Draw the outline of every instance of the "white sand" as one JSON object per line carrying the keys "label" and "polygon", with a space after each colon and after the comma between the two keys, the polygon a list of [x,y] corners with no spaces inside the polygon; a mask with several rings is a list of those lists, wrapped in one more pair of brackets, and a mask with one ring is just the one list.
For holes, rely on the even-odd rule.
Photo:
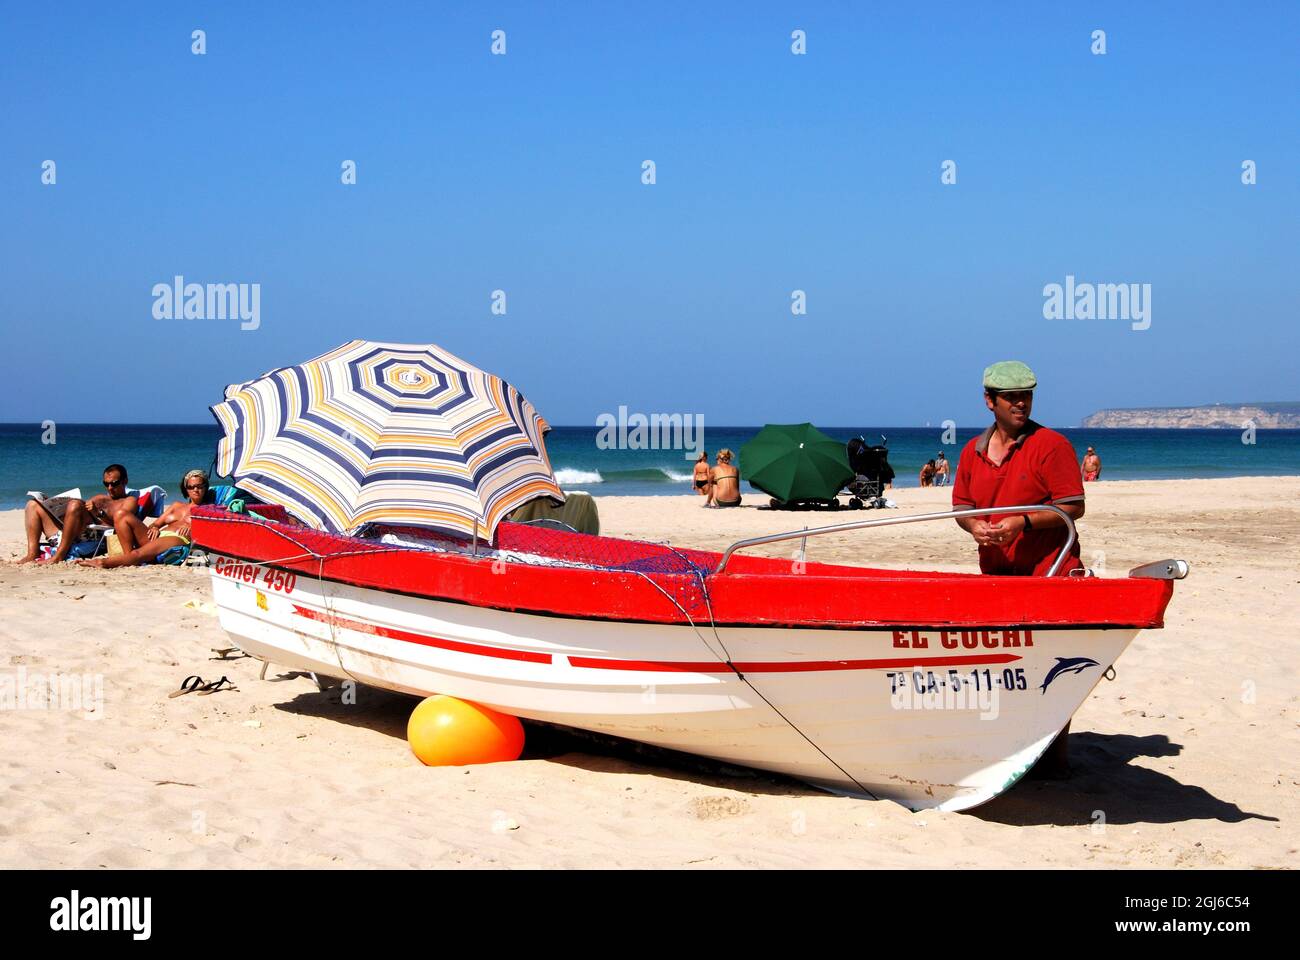
{"label": "white sand", "polygon": [[[0,677],[16,683],[19,671],[98,676],[103,686],[102,719],[71,710],[9,709],[0,714],[0,864],[7,867],[398,866],[1095,866],[1282,867],[1296,862],[1300,808],[1298,741],[1300,477],[1237,480],[1114,482],[1092,485],[1081,531],[1085,562],[1114,576],[1143,561],[1179,556],[1192,564],[1192,577],[1177,585],[1164,630],[1143,633],[1074,718],[1070,749],[1076,775],[1064,782],[1023,781],[1000,799],[966,814],[911,813],[892,803],[843,799],[764,776],[732,776],[710,764],[666,767],[639,754],[530,731],[530,746],[555,756],[467,769],[425,769],[410,754],[403,736],[413,699],[363,688],[355,706],[273,667],[263,683],[251,658],[215,663],[209,649],[229,645],[213,616],[183,604],[211,599],[205,572],[172,568],[107,571],[0,564]],[[600,499],[605,532],[717,548],[742,536],[866,515],[703,510],[697,497]],[[868,531],[811,541],[808,557],[914,568],[973,569],[974,545],[945,522]],[[167,692],[192,673],[237,680],[239,691],[168,699]],[[943,508],[947,491],[908,489],[894,493],[904,512]],[[0,557],[19,554],[20,512],[0,513]]]}

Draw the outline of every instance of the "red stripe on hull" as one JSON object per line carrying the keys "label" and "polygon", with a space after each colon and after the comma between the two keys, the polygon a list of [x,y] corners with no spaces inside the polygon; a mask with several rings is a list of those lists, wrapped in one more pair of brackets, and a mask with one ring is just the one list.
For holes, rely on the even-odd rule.
{"label": "red stripe on hull", "polygon": [[[963,666],[1011,663],[1021,659],[1018,655],[1007,653],[954,656],[818,661],[737,662],[731,665],[742,673],[786,673],[944,666]],[[459,652],[494,658],[548,664],[553,662],[552,655],[454,641],[329,614],[294,604],[295,615],[364,633]],[[576,668],[654,672],[727,673],[731,668],[719,661],[642,661],[569,656],[569,664]]]}
{"label": "red stripe on hull", "polygon": [[[1020,656],[1013,654],[989,654],[969,656],[813,661],[733,662],[732,666],[742,673],[784,673],[879,669],[963,665],[1005,664],[1019,660]],[[569,657],[570,664],[575,667],[600,669],[671,672],[720,673],[731,671],[718,661],[698,662],[610,660],[584,657]]]}
{"label": "red stripe on hull", "polygon": [[518,661],[548,664],[552,663],[552,656],[548,654],[500,648],[444,639],[328,614],[294,604],[294,613],[306,618],[335,625],[363,633],[474,655]]}

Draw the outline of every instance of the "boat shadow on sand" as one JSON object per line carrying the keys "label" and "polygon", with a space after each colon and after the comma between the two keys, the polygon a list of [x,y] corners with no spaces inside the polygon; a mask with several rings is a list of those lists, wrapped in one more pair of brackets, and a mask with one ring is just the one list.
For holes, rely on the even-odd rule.
{"label": "boat shadow on sand", "polygon": [[[545,760],[590,771],[665,777],[749,793],[788,796],[820,796],[824,793],[797,780],[615,737],[525,720],[525,748],[521,760]],[[290,700],[274,704],[274,708],[294,715],[317,717],[356,726],[405,741],[409,716],[421,698],[358,684],[355,703],[344,703],[344,688],[336,681],[322,677],[326,689],[301,691]],[[298,670],[267,677],[270,682],[282,682],[310,676]]]}
{"label": "boat shadow on sand", "polygon": [[1070,777],[1061,780],[1036,779],[1033,771],[1006,793],[968,813],[985,821],[1015,825],[1087,825],[1100,822],[1096,812],[1100,811],[1106,824],[1176,823],[1209,819],[1232,823],[1253,819],[1276,821],[1277,817],[1244,811],[1235,804],[1218,798],[1200,786],[1182,783],[1169,774],[1133,763],[1136,758],[1176,758],[1184,747],[1163,735],[1139,736],[1082,732],[1069,734]]}
{"label": "boat shadow on sand", "polygon": [[[1105,735],[1083,732],[1070,734],[1069,747],[1072,775],[1064,780],[1035,779],[1032,773],[1000,797],[966,813],[982,820],[1013,825],[1086,825],[1096,822],[1095,811],[1102,810],[1107,824],[1166,823],[1200,820],[1236,822],[1252,819],[1275,821],[1275,817],[1243,811],[1237,805],[1219,799],[1201,787],[1182,783],[1165,773],[1131,763],[1134,759],[1175,757],[1184,749],[1164,736]],[[527,721],[524,760],[544,760],[595,772],[658,776],[751,793],[781,796],[826,796],[821,791],[793,779],[614,737]],[[354,703],[344,703],[344,689],[338,682],[321,678],[328,686],[323,690],[302,691],[289,700],[275,704],[275,709],[298,715],[334,720],[405,741],[408,717],[420,698],[358,684]],[[267,679],[278,683],[307,675],[296,670]]]}

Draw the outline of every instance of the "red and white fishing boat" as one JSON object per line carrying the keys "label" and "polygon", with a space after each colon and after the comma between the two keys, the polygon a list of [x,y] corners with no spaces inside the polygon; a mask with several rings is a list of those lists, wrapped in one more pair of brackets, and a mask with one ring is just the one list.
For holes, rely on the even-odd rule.
{"label": "red and white fishing boat", "polygon": [[[1158,628],[1184,562],[1164,560],[1123,577],[1003,577],[874,569],[731,554],[745,546],[856,528],[950,517],[944,514],[874,520],[744,541],[719,554],[503,522],[496,529],[492,550],[446,541],[416,541],[416,531],[378,528],[393,543],[325,533],[292,524],[280,508],[257,508],[263,519],[200,507],[193,512],[193,540],[212,555],[211,573],[221,624],[244,651],[269,662],[415,695],[448,694],[525,718],[598,732],[791,776],[833,791],[897,801],[913,809],[965,810],[1001,794],[1026,773],[1140,629]],[[997,507],[998,514],[1054,509]]]}

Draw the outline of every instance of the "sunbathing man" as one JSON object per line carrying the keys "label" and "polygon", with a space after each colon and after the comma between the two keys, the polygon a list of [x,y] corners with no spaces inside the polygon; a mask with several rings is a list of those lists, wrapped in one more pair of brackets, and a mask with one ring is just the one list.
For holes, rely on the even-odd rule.
{"label": "sunbathing man", "polygon": [[185,500],[171,503],[159,517],[150,524],[143,523],[134,513],[119,512],[113,525],[123,552],[116,555],[80,561],[82,565],[98,567],[105,569],[151,563],[161,554],[176,547],[190,545],[190,514],[193,506],[212,500],[206,475],[202,470],[191,470],[182,478],[181,485]]}
{"label": "sunbathing man", "polygon": [[[955,510],[1017,505],[1053,504],[1077,521],[1085,512],[1084,492],[1073,447],[1064,436],[1029,419],[1037,380],[1030,367],[1018,361],[1003,361],[986,368],[983,381],[985,404],[995,417],[994,423],[979,436],[970,440],[961,454],[953,485],[952,503]],[[979,545],[979,561],[982,574],[1043,576],[1064,544],[1064,520],[1054,512],[957,518],[957,522]],[[1069,770],[1066,754],[1068,722],[1044,754],[1039,775],[1064,776]],[[1082,567],[1077,540],[1058,573],[1062,575]]]}
{"label": "sunbathing man", "polygon": [[137,505],[136,496],[127,494],[126,486],[128,481],[126,468],[119,464],[112,464],[103,470],[103,482],[106,493],[97,495],[86,501],[76,498],[55,497],[42,501],[31,500],[26,504],[24,521],[27,538],[27,553],[16,562],[27,563],[37,559],[41,534],[50,537],[61,532],[58,547],[49,562],[60,562],[66,560],[70,549],[80,541],[87,526],[92,523],[112,525],[120,514],[134,515]]}

